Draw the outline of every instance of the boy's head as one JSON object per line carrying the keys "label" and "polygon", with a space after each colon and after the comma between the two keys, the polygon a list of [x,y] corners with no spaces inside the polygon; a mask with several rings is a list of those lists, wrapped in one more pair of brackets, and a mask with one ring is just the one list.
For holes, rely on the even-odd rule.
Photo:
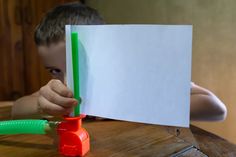
{"label": "boy's head", "polygon": [[39,25],[36,28],[34,36],[34,39],[37,46],[48,46],[53,43],[58,43],[56,42],[64,41],[65,37],[65,25],[93,25],[104,24],[103,20],[96,10],[84,5],[80,3],[66,3],[68,4],[63,4],[56,7],[49,11],[41,21]]}
{"label": "boy's head", "polygon": [[103,20],[96,10],[86,6],[80,3],[69,3],[60,5],[49,11],[41,21],[39,25],[37,26],[35,31],[34,38],[36,45],[38,46],[39,54],[41,57],[46,68],[47,68],[54,78],[61,79],[59,80],[64,81],[65,69],[65,25],[91,25],[104,24]]}

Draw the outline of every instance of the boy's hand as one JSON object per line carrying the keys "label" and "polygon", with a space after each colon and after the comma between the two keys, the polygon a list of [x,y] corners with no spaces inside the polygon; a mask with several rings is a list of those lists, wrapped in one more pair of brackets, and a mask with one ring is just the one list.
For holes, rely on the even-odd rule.
{"label": "boy's hand", "polygon": [[40,92],[39,90],[38,106],[43,112],[54,116],[58,116],[67,115],[72,111],[73,107],[77,105],[78,103],[78,101],[77,100],[73,98],[73,94],[71,90],[66,87],[60,80],[53,79],[47,83],[45,86],[41,87]]}

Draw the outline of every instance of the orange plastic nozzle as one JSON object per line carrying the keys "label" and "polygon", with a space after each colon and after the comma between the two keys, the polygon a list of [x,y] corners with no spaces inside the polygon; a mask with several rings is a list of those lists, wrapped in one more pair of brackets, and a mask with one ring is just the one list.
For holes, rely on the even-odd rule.
{"label": "orange plastic nozzle", "polygon": [[82,118],[86,117],[84,116],[86,115],[81,115],[78,117],[66,117],[64,121],[59,124],[57,131],[58,131],[59,139],[59,151],[62,155],[69,156],[84,156],[90,149],[90,140],[88,132],[83,128],[82,127]]}

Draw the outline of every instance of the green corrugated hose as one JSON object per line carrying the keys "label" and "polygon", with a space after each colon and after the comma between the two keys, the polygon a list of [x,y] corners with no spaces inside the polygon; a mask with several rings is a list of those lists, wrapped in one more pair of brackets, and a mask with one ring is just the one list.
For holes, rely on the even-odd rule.
{"label": "green corrugated hose", "polygon": [[47,131],[50,127],[49,124],[47,120],[11,120],[7,121],[0,121],[0,135],[7,134],[46,134],[46,129]]}

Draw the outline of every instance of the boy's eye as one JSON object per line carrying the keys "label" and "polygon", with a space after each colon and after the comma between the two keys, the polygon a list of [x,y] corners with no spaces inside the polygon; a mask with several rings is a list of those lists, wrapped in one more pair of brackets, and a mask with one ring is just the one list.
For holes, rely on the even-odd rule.
{"label": "boy's eye", "polygon": [[57,75],[61,73],[61,70],[59,69],[50,69],[49,72],[53,75]]}

